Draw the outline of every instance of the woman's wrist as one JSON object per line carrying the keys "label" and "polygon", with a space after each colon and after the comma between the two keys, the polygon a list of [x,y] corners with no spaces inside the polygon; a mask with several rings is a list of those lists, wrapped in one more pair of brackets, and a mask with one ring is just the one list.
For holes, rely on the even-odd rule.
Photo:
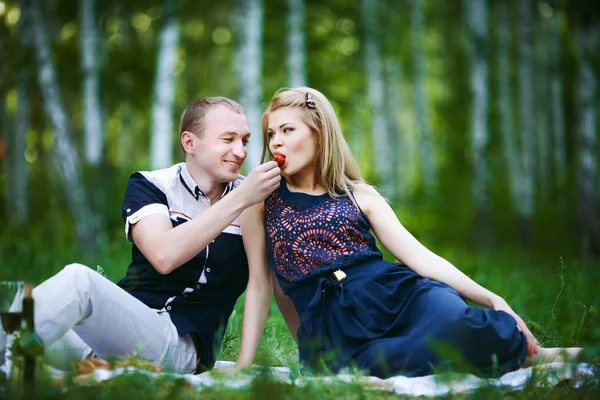
{"label": "woman's wrist", "polygon": [[508,305],[506,301],[501,297],[495,294],[491,294],[488,301],[490,305],[491,306],[489,307],[494,309],[508,307]]}

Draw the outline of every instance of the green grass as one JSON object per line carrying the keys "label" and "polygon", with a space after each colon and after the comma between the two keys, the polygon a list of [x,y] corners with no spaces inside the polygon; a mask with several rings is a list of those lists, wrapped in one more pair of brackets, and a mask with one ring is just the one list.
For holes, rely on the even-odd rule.
{"label": "green grass", "polygon": [[[507,251],[492,253],[475,253],[455,248],[437,249],[437,251],[479,283],[505,298],[515,311],[525,320],[536,337],[546,347],[584,346],[600,354],[600,269],[598,260],[584,260],[554,256]],[[124,398],[165,399],[216,398],[220,399],[271,398],[367,399],[400,398],[390,393],[369,389],[357,382],[330,384],[315,381],[301,387],[274,381],[265,375],[260,375],[245,390],[236,390],[218,385],[198,392],[196,388],[188,387],[183,380],[170,377],[154,379],[142,374],[127,374],[93,386],[73,386],[66,392],[47,390],[39,397],[70,399],[117,399]],[[111,280],[116,281],[124,275],[130,253],[129,245],[120,238],[103,247],[99,257],[92,259],[77,259],[77,252],[66,243],[46,233],[29,231],[27,245],[13,238],[0,237],[0,256],[3,261],[2,279],[25,279],[38,283],[60,270],[66,264],[77,261],[82,262],[93,268],[100,264]],[[268,366],[286,366],[298,371],[298,355],[296,346],[277,308],[273,305],[257,353],[256,362]],[[587,399],[600,398],[600,373],[596,373],[596,380],[577,390],[568,383],[554,387],[545,387],[535,380],[521,391],[505,393],[494,387],[484,387],[468,396],[474,398],[535,399],[539,398],[560,399],[564,398]],[[235,361],[239,350],[240,335],[244,298],[240,298],[230,319],[218,359]],[[53,249],[46,252],[30,252],[31,248]],[[456,395],[447,398],[461,398],[466,396]]]}

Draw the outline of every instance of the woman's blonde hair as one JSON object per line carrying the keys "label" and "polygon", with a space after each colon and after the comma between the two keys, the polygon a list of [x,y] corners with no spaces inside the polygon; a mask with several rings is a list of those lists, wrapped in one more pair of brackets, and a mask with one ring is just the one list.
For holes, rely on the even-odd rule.
{"label": "woman's blonde hair", "polygon": [[269,153],[268,122],[269,114],[279,109],[293,107],[303,110],[303,121],[312,131],[316,135],[317,145],[316,166],[315,173],[316,182],[326,190],[329,196],[335,198],[340,196],[342,192],[351,197],[349,191],[359,186],[370,186],[365,183],[357,163],[343,135],[338,119],[330,102],[322,93],[314,89],[306,87],[298,87],[296,88],[283,88],[277,91],[262,116],[263,149],[262,162],[264,162]]}

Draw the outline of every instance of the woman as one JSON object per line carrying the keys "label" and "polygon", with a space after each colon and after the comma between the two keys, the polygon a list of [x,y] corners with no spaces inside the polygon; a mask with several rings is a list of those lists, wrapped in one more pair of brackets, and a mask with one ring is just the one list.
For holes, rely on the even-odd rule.
{"label": "woman", "polygon": [[[301,363],[311,367],[325,366],[335,371],[354,365],[372,375],[384,377],[400,374],[411,376],[428,375],[451,360],[458,360],[484,375],[498,375],[518,368],[541,357],[554,358],[560,349],[543,349],[522,320],[503,299],[477,284],[447,261],[428,250],[404,228],[385,199],[372,187],[366,184],[343,136],[335,112],[326,97],[316,90],[302,87],[277,92],[263,115],[264,157],[268,153],[280,163],[283,179],[280,186],[261,204],[247,210],[241,219],[246,245],[250,263],[264,263],[266,258],[284,292],[293,303],[300,319],[297,335]],[[386,263],[376,245],[375,237],[398,260],[403,264]],[[288,311],[284,316],[294,335],[294,316]],[[467,306],[463,297],[486,308]],[[279,301],[283,309],[294,310],[284,301]],[[572,356],[580,350],[571,348]]]}

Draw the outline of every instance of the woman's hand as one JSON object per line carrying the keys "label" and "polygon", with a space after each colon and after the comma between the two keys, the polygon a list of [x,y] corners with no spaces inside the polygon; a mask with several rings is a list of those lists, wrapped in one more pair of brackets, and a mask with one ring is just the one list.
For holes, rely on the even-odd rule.
{"label": "woman's hand", "polygon": [[516,321],[518,330],[524,334],[526,339],[527,345],[527,353],[529,357],[533,357],[535,355],[539,353],[539,347],[540,343],[533,335],[521,317],[518,316],[512,309],[505,300],[500,298],[493,303],[493,308],[498,311],[503,311],[507,313],[513,317]]}

